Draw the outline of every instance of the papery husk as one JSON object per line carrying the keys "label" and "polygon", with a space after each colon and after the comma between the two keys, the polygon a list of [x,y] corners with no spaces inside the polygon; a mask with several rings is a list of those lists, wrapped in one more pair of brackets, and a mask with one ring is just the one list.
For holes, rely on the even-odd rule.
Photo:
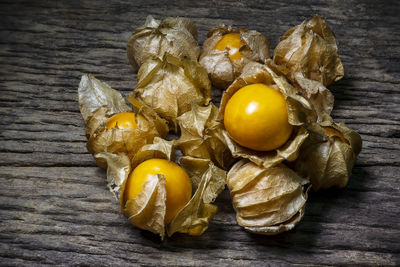
{"label": "papery husk", "polygon": [[[139,228],[147,230],[160,235],[163,239],[166,228],[169,236],[176,232],[186,233],[190,235],[200,235],[207,229],[208,223],[217,211],[217,207],[211,204],[223,189],[225,185],[226,172],[214,165],[210,160],[187,157],[182,157],[182,162],[181,166],[187,171],[190,177],[194,194],[190,200],[181,211],[180,210],[171,223],[166,226],[164,222],[166,207],[165,177],[158,175],[153,176],[143,185],[143,189],[135,199],[126,201],[125,196],[125,189],[126,179],[121,188],[120,202],[122,211],[129,219],[132,224]],[[168,141],[156,137],[153,144],[143,146],[133,159],[131,167],[132,170],[142,162],[149,159],[156,158],[161,158],[174,161],[174,140]]]}
{"label": "papery husk", "polygon": [[[254,30],[242,29],[231,29],[233,28],[222,25],[221,26],[211,29],[208,34],[208,38],[204,43],[202,52],[200,56],[199,62],[207,71],[214,86],[224,90],[241,74],[245,65],[250,62],[254,62],[265,63],[270,58],[269,49],[269,43],[266,37],[260,33]],[[231,60],[228,55],[228,50],[220,50],[214,49],[218,42],[222,39],[224,35],[230,33],[239,33],[241,40],[246,44],[239,49],[243,58],[236,60]]]}
{"label": "papery husk", "polygon": [[246,148],[238,144],[231,138],[226,130],[222,130],[227,144],[233,156],[238,157],[246,158],[260,166],[267,168],[274,166],[285,160],[288,161],[294,161],[298,155],[300,146],[307,139],[308,135],[305,125],[317,121],[317,116],[310,104],[305,98],[295,93],[295,89],[291,86],[283,76],[278,76],[269,66],[256,63],[250,63],[244,67],[243,74],[239,76],[223,94],[218,117],[223,122],[225,107],[228,101],[238,90],[247,85],[257,83],[262,83],[267,85],[280,91],[285,98],[288,114],[288,121],[294,128],[291,136],[285,144],[275,150],[269,151],[257,151]]}
{"label": "papery husk", "polygon": [[168,236],[170,236],[176,232],[185,233],[191,235],[201,235],[208,227],[209,222],[218,210],[217,206],[211,204],[222,191],[224,189],[225,185],[226,172],[215,166],[213,162],[207,159],[202,159],[185,156],[181,160],[183,168],[187,170],[191,177],[194,193],[191,199],[181,211],[179,212],[168,226],[167,229]]}
{"label": "papery husk", "polygon": [[[310,137],[301,147],[300,154],[294,165],[295,171],[303,177],[309,179],[314,190],[325,189],[333,187],[344,188],[347,184],[357,157],[361,150],[362,142],[360,135],[347,127],[343,123],[335,124],[331,118],[327,116],[323,122],[309,125]],[[324,129],[329,128],[338,132],[339,136],[328,132]]]}
{"label": "papery husk", "polygon": [[178,17],[174,18],[167,18],[161,21],[155,19],[151,16],[148,16],[144,25],[134,31],[127,44],[127,53],[129,61],[135,70],[139,68],[144,62],[155,57],[161,57],[167,53],[179,58],[187,57],[197,62],[200,53],[200,49],[197,42],[197,29],[193,22],[186,18],[182,18]]}
{"label": "papery husk", "polygon": [[301,94],[310,102],[316,112],[318,116],[318,122],[321,122],[326,115],[330,115],[333,109],[334,101],[334,97],[332,93],[320,82],[305,78],[300,74],[295,74],[296,83],[296,87]]}
{"label": "papery husk", "polygon": [[[292,76],[294,77],[294,81],[289,81],[294,87],[297,94],[299,94],[308,100],[315,111],[318,117],[317,121],[321,122],[325,116],[330,114],[333,109],[334,101],[334,97],[330,90],[325,87],[321,82],[305,78],[300,73],[296,73]],[[276,64],[272,61],[267,61],[267,65],[275,72],[279,75],[287,77],[289,76],[288,74],[289,70],[282,66]]]}
{"label": "papery husk", "polygon": [[304,186],[309,182],[302,178],[289,168],[282,164],[269,168],[263,168],[243,158],[232,167],[227,176],[227,184],[230,192],[238,223],[246,230],[255,233],[269,235],[276,234],[293,229],[295,225],[299,222],[304,215],[305,204],[307,199],[307,188]]}
{"label": "papery husk", "polygon": [[[87,126],[86,135],[88,139],[87,147],[88,151],[94,155],[102,152],[117,153],[124,153],[131,159],[139,148],[145,145],[153,142],[154,137],[158,136],[165,137],[169,131],[166,122],[162,119],[149,107],[137,100],[131,100],[132,108],[127,105],[121,94],[104,83],[98,80],[92,75],[83,75],[79,86],[78,93],[80,109]],[[114,128],[109,131],[106,127],[106,122],[112,116],[121,112],[132,112],[142,116],[136,116],[137,129],[124,129]],[[106,160],[102,157],[96,157],[96,162],[101,168],[106,168]]]}
{"label": "papery husk", "polygon": [[115,197],[119,196],[121,188],[128,176],[131,170],[131,166],[129,157],[126,154],[122,153],[115,154],[107,152],[102,152],[94,155],[95,159],[99,158],[105,160],[107,164],[107,185],[110,191]]}
{"label": "papery husk", "polygon": [[327,87],[336,81],[340,80],[344,75],[343,65],[338,55],[336,40],[334,34],[321,16],[316,15],[308,22],[304,21],[300,24],[287,31],[281,38],[275,49],[273,58],[274,63],[288,69],[286,77],[293,82],[296,82],[296,75],[308,79],[318,81]]}
{"label": "papery husk", "polygon": [[211,103],[207,106],[201,106],[193,104],[191,110],[183,114],[177,118],[181,134],[180,138],[176,142],[178,147],[180,148],[184,155],[199,158],[207,159],[211,160],[219,167],[226,169],[232,164],[234,160],[230,151],[227,146],[225,139],[222,133],[223,126],[221,122],[217,121],[218,109],[214,104]]}
{"label": "papery husk", "polygon": [[105,83],[100,81],[90,74],[86,74],[82,76],[78,89],[78,99],[79,103],[80,111],[84,120],[87,125],[89,120],[93,115],[95,111],[102,107],[108,108],[110,113],[114,114],[124,112],[130,112],[131,108],[127,105],[124,99],[121,94],[117,91],[113,89]]}
{"label": "papery husk", "polygon": [[192,103],[200,105],[207,105],[211,99],[211,84],[208,78],[206,71],[201,67],[197,61],[192,61],[187,58],[181,60],[171,55],[166,56],[148,61],[141,66],[138,73],[138,84],[133,93],[128,96],[128,101],[131,97],[140,99],[146,104],[153,108],[160,116],[168,120],[172,126],[176,130],[177,117],[190,110]]}

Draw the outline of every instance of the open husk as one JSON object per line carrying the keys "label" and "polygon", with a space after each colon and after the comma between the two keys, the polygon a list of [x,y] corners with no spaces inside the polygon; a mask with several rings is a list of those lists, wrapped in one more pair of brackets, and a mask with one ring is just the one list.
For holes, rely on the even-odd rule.
{"label": "open husk", "polygon": [[[78,90],[79,102],[81,113],[87,125],[86,135],[88,139],[87,147],[89,152],[95,154],[103,152],[116,153],[125,153],[130,159],[143,145],[151,143],[155,137],[159,136],[164,137],[168,132],[168,128],[166,122],[162,119],[151,109],[138,101],[132,101],[132,107],[128,106],[121,94],[104,83],[98,80],[91,75],[83,75]],[[137,129],[121,129],[117,127],[110,130],[107,129],[106,124],[107,120],[112,116],[121,112],[133,112],[142,116],[136,116]],[[100,156],[95,162],[102,168],[106,168],[106,160]]]}
{"label": "open husk", "polygon": [[[208,38],[204,43],[202,52],[200,56],[199,62],[207,71],[214,86],[221,89],[226,89],[242,72],[244,66],[250,62],[254,62],[265,63],[270,58],[269,49],[269,43],[266,37],[260,33],[254,30],[240,29],[235,30],[230,27],[226,27],[224,25],[211,29],[208,34]],[[227,50],[219,50],[215,48],[218,42],[222,39],[224,35],[231,33],[239,33],[241,39],[245,44],[239,50],[243,58],[232,60],[229,58]]]}
{"label": "open husk", "polygon": [[139,68],[144,62],[154,57],[161,57],[166,53],[171,54],[179,58],[187,57],[197,62],[200,53],[200,49],[197,42],[197,29],[193,22],[186,18],[182,18],[178,17],[174,18],[167,18],[161,21],[155,19],[151,16],[148,16],[144,25],[134,31],[127,44],[127,53],[129,61],[135,70]]}
{"label": "open husk", "polygon": [[362,142],[360,135],[354,131],[348,128],[343,123],[335,124],[330,117],[326,117],[326,120],[320,123],[316,123],[309,126],[310,138],[301,146],[300,154],[294,165],[294,169],[300,175],[310,180],[314,190],[325,189],[332,187],[344,188],[347,184],[356,160],[356,156],[361,152]]}
{"label": "open husk", "polygon": [[202,159],[185,156],[181,159],[182,167],[189,172],[192,182],[193,188],[195,191],[191,199],[183,209],[177,214],[173,220],[167,227],[167,232],[169,237],[176,232],[185,233],[191,235],[201,235],[208,227],[209,222],[216,213],[219,208],[215,205],[211,204],[222,191],[225,186],[226,172],[223,170],[215,166],[213,162],[207,159]]}
{"label": "open husk", "polygon": [[[224,188],[225,184],[226,172],[214,165],[210,160],[187,157],[183,157],[181,166],[187,171],[191,179],[193,191],[194,192],[190,200],[178,213],[168,225],[163,224],[166,210],[166,198],[165,177],[159,174],[149,177],[143,185],[143,189],[136,198],[128,201],[125,198],[125,186],[128,175],[124,175],[119,171],[120,179],[112,179],[120,181],[124,180],[120,190],[120,201],[121,209],[125,215],[134,226],[158,234],[163,238],[166,230],[169,236],[176,232],[186,233],[190,235],[201,235],[208,227],[208,223],[217,211],[217,207],[211,204]],[[160,138],[155,138],[154,143],[143,146],[138,152],[132,160],[130,166],[124,168],[132,170],[143,161],[154,158],[161,158],[174,161],[174,141],[167,141]],[[116,174],[115,170],[111,172]],[[115,166],[115,164],[108,166]]]}
{"label": "open husk", "polygon": [[227,184],[230,192],[238,223],[247,231],[260,234],[271,235],[276,234],[293,229],[295,225],[299,222],[304,215],[305,205],[307,198],[307,190],[304,186],[309,182],[302,178],[289,168],[282,164],[269,168],[263,168],[243,158],[232,167],[227,176]]}
{"label": "open husk", "polygon": [[247,85],[257,83],[261,83],[280,91],[285,97],[289,123],[294,126],[293,134],[286,143],[277,149],[270,151],[255,151],[241,146],[232,139],[226,130],[222,130],[227,144],[233,156],[238,157],[246,158],[260,166],[267,168],[274,166],[285,160],[289,161],[293,161],[297,158],[300,146],[307,139],[308,135],[305,125],[317,121],[317,116],[310,104],[305,98],[295,93],[295,89],[289,84],[283,76],[278,76],[269,66],[256,63],[249,63],[244,69],[242,74],[235,80],[223,94],[218,117],[223,122],[225,107],[228,101],[238,90]]}
{"label": "open husk", "polygon": [[343,66],[338,55],[336,39],[333,33],[322,17],[316,15],[308,22],[304,21],[300,24],[287,31],[281,38],[274,51],[273,62],[287,69],[287,78],[293,82],[296,82],[296,75],[303,78],[318,81],[327,87],[344,76]]}
{"label": "open husk", "polygon": [[226,169],[232,164],[234,160],[229,149],[226,144],[225,139],[222,133],[223,126],[221,122],[217,121],[218,109],[214,104],[211,103],[207,106],[201,106],[193,104],[191,110],[183,114],[177,118],[179,126],[182,134],[175,144],[180,148],[184,155],[198,158],[209,159],[213,161],[219,167]]}
{"label": "open husk", "polygon": [[139,70],[138,75],[138,84],[133,93],[128,96],[128,100],[131,98],[138,98],[151,107],[162,117],[168,120],[172,126],[176,129],[176,122],[177,117],[190,110],[192,103],[200,105],[207,105],[211,99],[211,85],[206,72],[197,61],[193,61],[187,58],[181,60],[171,55],[167,55],[161,58],[155,58],[144,63]]}

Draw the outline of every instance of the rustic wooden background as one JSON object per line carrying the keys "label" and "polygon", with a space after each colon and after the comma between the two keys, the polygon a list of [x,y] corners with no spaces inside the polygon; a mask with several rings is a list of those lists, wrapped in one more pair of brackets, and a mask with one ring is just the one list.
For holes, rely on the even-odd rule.
{"label": "rustic wooden background", "polygon": [[[289,4],[278,1],[123,1],[28,1],[1,0],[0,5],[0,182],[0,265],[66,264],[71,265],[124,265],[128,264],[163,265],[298,265],[400,265],[400,28],[400,4],[396,1],[351,0],[347,1],[322,1],[296,0]],[[129,65],[125,51],[125,45],[133,29],[143,24],[148,13],[160,19],[169,16],[186,16],[192,18],[198,27],[200,44],[205,40],[207,31],[212,27],[223,23],[257,30],[267,35],[273,49],[283,32],[315,13],[322,14],[336,34],[339,44],[339,52],[345,68],[345,78],[331,88],[336,98],[333,116],[336,121],[343,122],[360,133],[364,143],[349,184],[344,190],[330,190],[311,194],[303,221],[292,231],[273,237],[253,235],[243,231],[236,223],[228,192],[224,192],[217,200],[220,210],[203,236],[195,237],[177,234],[161,242],[156,235],[133,228],[119,212],[117,202],[107,190],[104,171],[96,167],[92,156],[86,152],[85,126],[80,114],[77,99],[77,89],[81,74],[90,73],[126,94],[136,86],[136,75]]]}

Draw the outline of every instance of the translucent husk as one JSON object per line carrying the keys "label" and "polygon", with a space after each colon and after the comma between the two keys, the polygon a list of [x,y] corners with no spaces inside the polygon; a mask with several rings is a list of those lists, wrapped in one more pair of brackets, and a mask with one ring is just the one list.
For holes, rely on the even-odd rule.
{"label": "translucent husk", "polygon": [[309,125],[310,137],[301,147],[300,154],[294,165],[294,169],[300,175],[310,180],[314,190],[325,189],[332,187],[344,188],[347,184],[356,160],[356,156],[361,152],[362,142],[360,135],[354,131],[348,128],[342,123],[337,124],[327,115],[323,122]]}
{"label": "translucent husk", "polygon": [[[153,110],[137,100],[131,100],[132,108],[127,105],[121,94],[104,83],[98,80],[91,75],[83,75],[79,86],[78,93],[80,109],[87,126],[86,135],[88,139],[87,147],[89,152],[93,154],[104,152],[115,153],[124,153],[131,159],[135,154],[143,145],[151,143],[155,137],[159,136],[164,137],[168,132],[168,128],[166,122],[157,115]],[[133,112],[142,116],[136,116],[137,129],[119,129],[118,127],[108,130],[106,126],[107,120],[112,116],[121,112]],[[97,157],[96,162],[101,168],[106,168],[106,160],[101,157]]]}
{"label": "translucent husk", "polygon": [[296,224],[300,221],[304,214],[305,205],[307,198],[307,190],[304,186],[309,182],[302,178],[289,168],[282,164],[269,168],[263,168],[245,159],[242,159],[234,165],[228,173],[227,178],[227,184],[230,192],[238,223],[246,230],[255,233],[269,235],[276,234],[293,229]]}
{"label": "translucent husk", "polygon": [[[200,56],[199,62],[207,71],[214,86],[221,89],[226,89],[242,72],[245,65],[250,62],[254,62],[265,63],[270,58],[269,49],[269,43],[266,37],[260,33],[254,30],[242,29],[237,29],[237,30],[221,25],[221,26],[211,29],[208,34],[208,38],[204,43],[202,52]],[[214,49],[218,42],[222,39],[224,35],[230,33],[239,33],[241,40],[246,44],[239,49],[242,56],[242,59],[231,60],[228,55],[228,50],[220,50]]]}
{"label": "translucent husk", "polygon": [[301,94],[310,102],[316,112],[318,116],[318,121],[321,122],[325,116],[330,114],[333,109],[334,101],[334,97],[332,93],[322,84],[318,81],[316,81],[302,77],[300,74],[295,74],[295,80],[296,87]]}
{"label": "translucent husk", "polygon": [[131,166],[129,157],[125,153],[121,153],[115,154],[108,152],[102,152],[94,155],[95,158],[104,160],[107,164],[107,185],[109,189],[114,195],[115,197],[119,196],[120,191],[121,187],[128,176],[131,170],[130,166]]}
{"label": "translucent husk", "polygon": [[197,62],[200,53],[200,49],[197,42],[197,29],[193,22],[186,18],[182,18],[178,17],[174,18],[167,18],[161,21],[159,20],[155,20],[152,16],[148,16],[144,25],[134,31],[127,44],[127,53],[129,61],[135,70],[139,68],[144,62],[155,57],[161,57],[166,53],[173,55],[176,57],[181,58],[187,57]]}
{"label": "translucent husk", "polygon": [[127,97],[140,99],[145,103],[150,106],[162,117],[168,120],[176,130],[177,117],[190,110],[192,103],[200,105],[207,105],[211,99],[211,85],[206,72],[197,61],[193,61],[189,59],[185,58],[181,60],[171,55],[167,55],[161,58],[157,58],[148,61],[141,66],[138,73],[138,84],[133,93]]}
{"label": "translucent husk", "polygon": [[242,74],[235,80],[223,94],[218,117],[220,121],[223,121],[225,107],[230,98],[240,89],[248,84],[261,83],[280,91],[285,98],[288,114],[288,121],[294,128],[292,135],[284,145],[272,151],[255,151],[241,146],[234,141],[224,129],[223,134],[229,149],[234,157],[240,157],[248,159],[260,166],[267,168],[274,166],[285,160],[289,161],[293,161],[297,158],[300,146],[307,139],[308,135],[305,125],[316,121],[317,116],[310,104],[305,98],[295,93],[295,89],[287,82],[285,78],[276,74],[269,66],[256,63],[249,63],[244,69]]}
{"label": "translucent husk", "polygon": [[149,177],[143,185],[143,189],[135,199],[126,201],[125,196],[125,185],[129,176],[129,172],[142,162],[149,159],[156,158],[161,158],[174,161],[174,141],[167,141],[160,138],[156,137],[153,144],[149,144],[142,147],[131,161],[126,161],[126,157],[122,154],[114,155],[110,153],[103,153],[95,156],[104,157],[109,161],[107,173],[113,177],[108,177],[112,188],[119,188],[121,209],[125,215],[134,226],[158,234],[163,238],[166,230],[169,236],[176,232],[186,233],[190,235],[201,235],[208,227],[208,223],[217,211],[217,207],[211,204],[224,188],[225,184],[226,172],[214,165],[210,160],[185,157],[181,158],[181,165],[188,173],[191,179],[194,194],[190,200],[182,210],[181,209],[169,225],[165,225],[164,220],[166,209],[166,200],[165,177],[159,174]]}
{"label": "translucent husk", "polygon": [[336,39],[333,33],[322,17],[315,15],[309,22],[305,21],[287,31],[281,38],[274,51],[274,63],[287,69],[287,78],[295,83],[299,77],[308,79],[318,81],[327,87],[335,81],[340,80],[344,75],[343,67],[337,51]]}
{"label": "translucent husk", "polygon": [[218,109],[214,104],[211,103],[207,106],[200,106],[193,103],[191,110],[183,114],[177,118],[181,132],[181,136],[176,142],[178,147],[180,148],[184,155],[211,160],[219,167],[226,169],[232,164],[234,160],[230,151],[226,144],[225,139],[222,133],[223,126],[221,122],[217,121]]}

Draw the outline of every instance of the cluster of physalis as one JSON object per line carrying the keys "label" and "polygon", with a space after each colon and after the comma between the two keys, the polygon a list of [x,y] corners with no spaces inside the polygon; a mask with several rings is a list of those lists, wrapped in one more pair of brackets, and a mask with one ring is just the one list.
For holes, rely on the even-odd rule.
{"label": "cluster of physalis", "polygon": [[[138,85],[127,98],[131,105],[127,105],[121,94],[90,75],[83,76],[78,89],[80,109],[87,126],[88,149],[94,156],[98,165],[106,169],[109,188],[120,200],[121,209],[134,226],[165,236],[165,231],[169,236],[176,232],[198,235],[204,232],[218,208],[212,204],[227,183],[230,192],[238,223],[248,231],[263,234],[275,234],[292,229],[303,218],[308,189],[312,186],[315,190],[346,185],[356,158],[361,149],[361,137],[343,124],[336,124],[330,116],[333,106],[334,97],[326,87],[343,77],[343,68],[337,52],[336,38],[321,17],[316,15],[312,19],[285,32],[270,59],[268,39],[257,31],[220,26],[210,31],[201,51],[197,41],[197,29],[191,21],[185,18],[168,18],[160,22],[149,16],[144,26],[136,30],[128,41],[127,52],[130,63],[138,72]],[[210,102],[212,85],[224,91],[219,108]],[[180,138],[169,141],[164,139],[169,132],[174,132]],[[183,155],[177,162],[175,158],[175,148],[179,148]]]}

